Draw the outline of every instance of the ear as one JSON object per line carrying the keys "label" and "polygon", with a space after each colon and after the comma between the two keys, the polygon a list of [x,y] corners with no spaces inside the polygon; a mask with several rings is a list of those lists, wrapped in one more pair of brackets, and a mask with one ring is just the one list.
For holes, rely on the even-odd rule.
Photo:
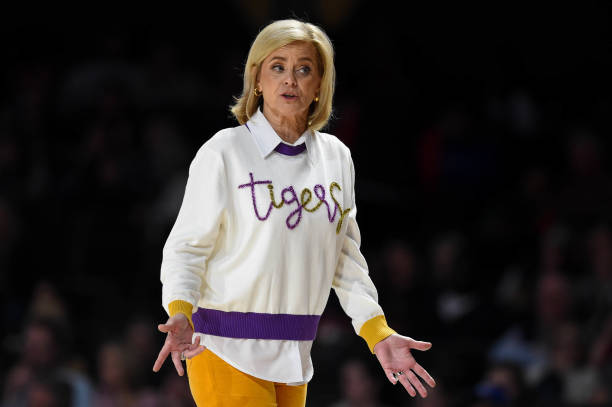
{"label": "ear", "polygon": [[256,85],[258,85],[259,84],[261,68],[261,63],[258,67],[258,65],[253,66],[252,69],[254,74]]}
{"label": "ear", "polygon": [[257,65],[253,65],[251,68],[251,77],[255,78],[254,79],[254,87],[256,88],[261,84],[259,83],[260,77],[260,71]]}

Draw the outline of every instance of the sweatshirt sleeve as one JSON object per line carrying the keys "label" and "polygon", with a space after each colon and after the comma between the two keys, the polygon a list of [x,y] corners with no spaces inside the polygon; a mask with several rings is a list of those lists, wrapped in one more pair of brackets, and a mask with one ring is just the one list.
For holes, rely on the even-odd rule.
{"label": "sweatshirt sleeve", "polygon": [[333,281],[333,286],[344,312],[351,318],[354,329],[366,342],[371,352],[374,353],[373,347],[379,342],[396,332],[388,326],[382,309],[378,303],[378,297],[376,289],[370,277],[366,261],[360,250],[361,237],[356,218],[356,212],[354,186],[354,167],[349,155],[352,182],[351,209],[346,218],[347,229]]}
{"label": "sweatshirt sleeve", "polygon": [[163,248],[160,279],[162,283],[162,305],[170,316],[182,311],[191,320],[191,313],[196,309],[203,287],[207,262],[215,246],[225,211],[227,196],[225,171],[221,155],[204,144],[191,163],[183,200],[176,220]]}

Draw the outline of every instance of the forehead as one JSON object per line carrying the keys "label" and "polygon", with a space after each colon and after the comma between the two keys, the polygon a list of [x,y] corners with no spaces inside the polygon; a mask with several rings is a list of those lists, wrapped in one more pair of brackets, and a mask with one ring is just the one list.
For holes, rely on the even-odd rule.
{"label": "forehead", "polygon": [[305,58],[309,58],[313,60],[313,61],[317,60],[319,56],[316,47],[311,42],[301,41],[296,41],[281,47],[271,52],[266,59],[271,59],[275,57],[288,58],[286,59],[293,58],[298,59]]}

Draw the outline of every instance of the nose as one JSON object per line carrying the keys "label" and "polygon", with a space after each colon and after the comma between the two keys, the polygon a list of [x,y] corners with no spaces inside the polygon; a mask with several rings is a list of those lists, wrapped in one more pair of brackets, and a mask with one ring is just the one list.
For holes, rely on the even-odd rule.
{"label": "nose", "polygon": [[287,75],[285,76],[285,80],[284,82],[286,86],[296,86],[297,81],[296,83],[295,73],[291,70],[287,70]]}

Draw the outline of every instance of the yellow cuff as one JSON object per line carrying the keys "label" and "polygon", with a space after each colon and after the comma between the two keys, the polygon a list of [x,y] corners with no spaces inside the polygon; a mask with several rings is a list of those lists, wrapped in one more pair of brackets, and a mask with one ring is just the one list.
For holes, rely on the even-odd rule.
{"label": "yellow cuff", "polygon": [[377,343],[391,335],[397,333],[388,326],[384,315],[380,315],[370,319],[364,323],[360,330],[359,335],[366,341],[371,352],[374,353],[374,347]]}
{"label": "yellow cuff", "polygon": [[176,300],[169,303],[168,307],[170,318],[178,313],[183,313],[187,318],[193,330],[194,328],[192,320],[192,314],[193,306],[188,302],[181,300]]}

